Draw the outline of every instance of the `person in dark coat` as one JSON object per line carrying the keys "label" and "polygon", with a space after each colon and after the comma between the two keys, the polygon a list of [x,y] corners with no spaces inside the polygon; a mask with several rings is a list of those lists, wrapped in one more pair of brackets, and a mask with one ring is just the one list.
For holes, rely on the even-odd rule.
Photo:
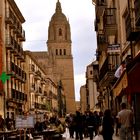
{"label": "person in dark coat", "polygon": [[103,118],[103,123],[102,124],[103,128],[102,133],[104,140],[112,140],[112,138],[114,131],[114,120],[112,116],[111,115],[111,111],[112,110],[109,109],[105,110]]}
{"label": "person in dark coat", "polygon": [[83,118],[82,114],[78,111],[76,111],[76,114],[74,118],[75,125],[76,139],[77,140],[80,138],[80,140],[83,140]]}
{"label": "person in dark coat", "polygon": [[94,116],[92,112],[88,112],[86,118],[86,122],[89,135],[90,139],[91,140],[93,139],[93,134],[95,130],[95,121]]}

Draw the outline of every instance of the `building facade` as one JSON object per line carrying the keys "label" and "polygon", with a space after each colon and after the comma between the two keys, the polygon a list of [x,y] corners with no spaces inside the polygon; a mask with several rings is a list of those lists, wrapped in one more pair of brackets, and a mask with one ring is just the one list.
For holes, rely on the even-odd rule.
{"label": "building facade", "polygon": [[[134,115],[134,128],[136,136],[136,139],[139,139],[139,133],[140,127],[139,123],[140,117],[139,119],[140,94],[140,87],[139,89],[140,79],[139,81],[140,76],[139,72],[140,68],[140,53],[139,55],[140,47],[140,9],[139,11],[140,1],[138,0],[122,0],[124,1],[118,0],[93,0],[93,4],[95,5],[96,16],[95,29],[97,33],[97,59],[99,63],[99,81],[98,85],[99,85],[98,89],[100,93],[104,96],[104,104],[105,108],[111,108],[115,115],[120,109],[120,104],[123,102],[127,103],[129,108],[133,109]],[[116,78],[113,73],[116,72],[116,68],[120,67],[121,62],[125,62],[125,67],[121,73],[119,77]],[[110,79],[104,79],[106,75]]]}
{"label": "building facade", "polygon": [[58,0],[56,4],[56,7],[55,12],[51,18],[49,25],[48,32],[48,37],[47,44],[48,52],[34,52],[34,56],[37,58],[38,62],[42,64],[46,70],[49,77],[57,84],[61,81],[63,86],[66,98],[66,111],[67,113],[71,112],[75,112],[76,108],[75,101],[74,80],[73,63],[73,59],[71,45],[71,37],[70,26],[69,22],[66,17],[63,13],[61,8],[61,4]]}
{"label": "building facade", "polygon": [[93,62],[87,66],[86,73],[86,87],[88,98],[89,102],[88,100],[89,105],[87,106],[89,106],[89,110],[95,111],[94,110],[96,109],[96,105],[98,101],[97,102],[97,97],[99,94],[97,90],[97,88],[96,83],[94,79],[96,75],[96,72],[94,68],[95,68],[95,63],[96,65],[97,61],[95,61]]}
{"label": "building facade", "polygon": [[99,110],[99,106],[101,105],[98,104],[98,100],[99,92],[97,91],[98,87],[97,89],[98,71],[98,63],[99,62],[95,61],[93,62],[87,66],[86,71],[86,84],[80,87],[80,100],[81,110],[83,114],[86,111],[90,111],[88,110],[92,111]]}
{"label": "building facade", "polygon": [[[97,0],[93,1],[95,5],[96,18],[95,23],[95,30],[97,33],[97,55],[97,60],[99,64],[99,73],[97,86],[100,93],[99,97],[103,96],[104,99],[103,102],[102,106],[104,109],[114,107],[113,102],[113,97],[111,92],[112,88],[112,87],[116,81],[116,79],[114,76],[114,74],[116,70],[120,64],[121,60],[121,56],[120,54],[121,50],[120,45],[120,39],[118,19],[117,17],[118,13],[117,6],[118,6],[116,1],[114,0]],[[111,103],[110,101],[111,98]]]}
{"label": "building facade", "polygon": [[[52,54],[48,55],[48,52],[38,53],[46,59],[43,59],[44,64],[39,61],[39,57],[35,58],[36,54],[35,52],[23,51],[23,41],[25,41],[25,32],[22,27],[22,25],[25,21],[25,20],[14,0],[1,0],[0,3],[0,50],[0,76],[3,73],[11,77],[5,80],[5,83],[2,83],[2,78],[0,81],[0,113],[5,119],[8,115],[12,120],[18,115],[22,115],[30,113],[33,114],[33,113],[38,114],[44,112],[51,112],[60,113],[61,111],[61,116],[65,115],[66,111],[66,100],[65,95],[66,91],[64,91],[65,84],[65,78],[67,82],[66,83],[70,84],[69,88],[74,91],[74,84],[73,75],[73,71],[72,56],[69,57],[70,54],[62,59],[62,65],[58,62],[59,66],[56,71],[56,66],[54,66],[54,58]],[[70,77],[68,77],[60,78],[60,76],[64,71],[62,73],[61,65],[63,68],[63,64],[66,64],[65,59],[68,60],[68,64],[71,70],[70,73]],[[57,9],[61,8],[58,0]],[[74,96],[70,99],[75,103]],[[64,85],[59,85],[60,80]],[[72,109],[75,109],[75,107],[72,106]],[[70,93],[74,95],[74,92]],[[70,48],[70,45],[67,46]],[[61,74],[59,73],[61,70]]]}
{"label": "building facade", "polygon": [[[3,84],[3,91],[2,91],[4,95],[0,97],[4,99],[5,100],[1,102],[1,113],[3,114],[4,118],[6,114],[10,116],[10,117],[14,117],[16,113],[17,114],[22,114],[20,113],[24,111],[24,106],[27,101],[27,93],[25,93],[26,72],[25,71],[25,57],[23,49],[23,45],[22,42],[25,41],[25,33],[22,27],[22,25],[25,21],[25,20],[19,9],[14,1],[15,0],[1,0],[0,3],[0,11],[1,21],[1,26],[2,52],[2,72],[4,72],[7,74],[11,75],[11,78]],[[3,107],[4,109],[3,111],[2,109]],[[3,98],[6,97],[5,99]],[[5,107],[2,106],[4,105]]]}

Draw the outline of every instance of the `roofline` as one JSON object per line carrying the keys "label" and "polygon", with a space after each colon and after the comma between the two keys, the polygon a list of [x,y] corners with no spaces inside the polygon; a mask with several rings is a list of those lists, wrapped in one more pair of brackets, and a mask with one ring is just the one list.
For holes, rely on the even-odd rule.
{"label": "roofline", "polygon": [[8,0],[8,1],[15,12],[15,13],[22,23],[26,22],[25,21],[25,19],[22,14],[14,0]]}
{"label": "roofline", "polygon": [[34,56],[33,56],[31,51],[24,51],[25,53],[25,55],[29,55],[31,58],[36,64],[44,73],[46,75],[47,75],[45,70],[41,67],[41,64],[40,66],[37,60],[36,60]]}

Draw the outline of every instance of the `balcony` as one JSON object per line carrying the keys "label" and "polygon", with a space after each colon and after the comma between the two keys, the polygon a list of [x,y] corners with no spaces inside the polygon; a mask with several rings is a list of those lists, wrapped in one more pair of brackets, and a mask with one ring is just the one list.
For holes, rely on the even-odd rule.
{"label": "balcony", "polygon": [[14,16],[14,15],[10,9],[7,9],[7,11],[5,21],[6,23],[12,25],[10,24],[14,24],[15,17]]}
{"label": "balcony", "polygon": [[[130,17],[129,13],[125,20],[126,28],[126,37],[127,41],[136,41],[140,34],[140,30],[134,26],[131,18]],[[133,27],[131,26],[133,25]]]}
{"label": "balcony", "polygon": [[97,47],[98,45],[98,50],[101,51],[106,51],[107,49],[107,43],[106,38],[104,34],[98,34],[97,37],[97,45],[98,43]]}
{"label": "balcony", "polygon": [[8,35],[6,35],[6,48],[9,50],[14,50],[14,40],[12,36]]}
{"label": "balcony", "polygon": [[20,38],[19,36],[20,41],[25,41],[26,40],[25,36],[25,32],[22,28],[21,34]]}
{"label": "balcony", "polygon": [[116,8],[105,8],[105,11],[103,19],[104,27],[106,36],[107,35],[116,35],[117,31],[117,27],[116,16]]}
{"label": "balcony", "polygon": [[99,72],[99,85],[103,87],[108,86],[106,85],[110,84],[114,82],[114,77],[115,79],[114,74],[116,69],[115,66],[113,68],[112,64],[109,63],[109,57],[107,57],[104,63]]}
{"label": "balcony", "polygon": [[24,93],[15,89],[12,89],[11,94],[11,101],[15,102],[22,103],[25,101],[27,101],[27,94]]}
{"label": "balcony", "polygon": [[37,80],[41,80],[41,73],[38,69],[35,73],[35,79]]}
{"label": "balcony", "polygon": [[35,101],[35,108],[38,109],[46,110],[47,108],[45,104],[36,103]]}
{"label": "balcony", "polygon": [[26,81],[26,73],[19,67],[12,62],[9,62],[8,65],[7,73],[12,74],[12,76],[21,81],[24,82]]}
{"label": "balcony", "polygon": [[135,18],[136,26],[140,26],[140,1],[139,0],[135,0],[134,4],[135,14]]}
{"label": "balcony", "polygon": [[22,24],[21,26],[20,23],[17,23],[17,29],[14,31],[17,33],[17,37],[21,40],[19,41],[25,41],[25,32],[22,28]]}
{"label": "balcony", "polygon": [[22,61],[25,61],[25,57],[23,49],[19,44],[16,44],[16,53],[13,55],[18,56],[16,57]]}
{"label": "balcony", "polygon": [[98,17],[102,16],[107,4],[106,5],[106,0],[96,0],[96,16]]}

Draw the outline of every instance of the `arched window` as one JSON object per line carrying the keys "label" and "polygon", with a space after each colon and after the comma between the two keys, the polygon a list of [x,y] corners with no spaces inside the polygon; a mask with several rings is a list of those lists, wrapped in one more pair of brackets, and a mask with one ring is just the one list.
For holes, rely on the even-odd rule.
{"label": "arched window", "polygon": [[66,49],[62,50],[64,51],[64,55],[66,55]]}
{"label": "arched window", "polygon": [[63,29],[59,28],[59,36],[62,36],[62,30]]}
{"label": "arched window", "polygon": [[62,50],[60,48],[60,55],[62,55]]}
{"label": "arched window", "polygon": [[56,49],[56,55],[58,55],[58,49]]}

